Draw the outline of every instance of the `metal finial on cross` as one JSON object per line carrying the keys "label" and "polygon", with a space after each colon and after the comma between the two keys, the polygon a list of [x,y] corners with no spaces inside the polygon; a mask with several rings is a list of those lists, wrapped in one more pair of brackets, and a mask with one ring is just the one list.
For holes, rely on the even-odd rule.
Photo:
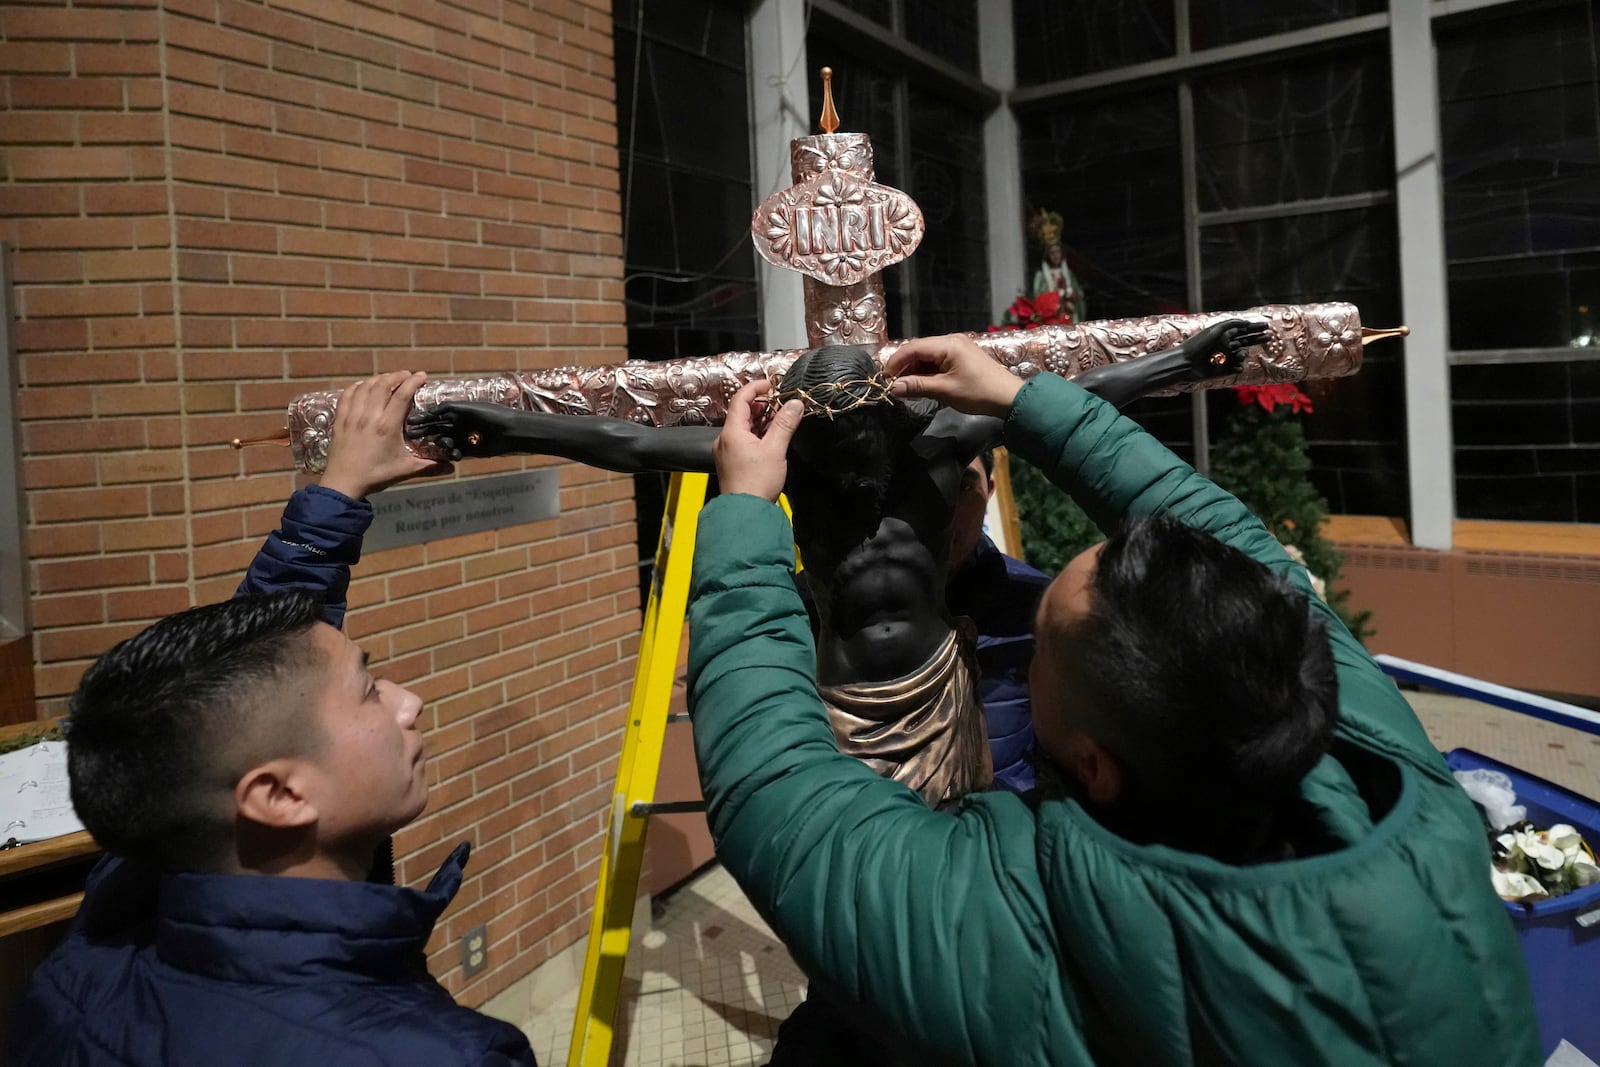
{"label": "metal finial on cross", "polygon": [[831,67],[823,66],[821,70],[821,74],[823,86],[823,104],[819,122],[820,127],[825,134],[831,134],[836,131],[840,123],[839,117],[835,109],[831,83],[833,73]]}

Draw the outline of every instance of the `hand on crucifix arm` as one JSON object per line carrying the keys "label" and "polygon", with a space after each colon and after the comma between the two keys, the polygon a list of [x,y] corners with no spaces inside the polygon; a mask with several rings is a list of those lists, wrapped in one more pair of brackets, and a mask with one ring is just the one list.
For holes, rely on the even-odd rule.
{"label": "hand on crucifix arm", "polygon": [[[969,414],[1006,416],[1022,384],[965,335],[916,339],[900,347],[889,360],[884,370],[898,378],[893,391],[903,397],[927,397]],[[1073,379],[1077,384],[1120,408],[1138,398],[1187,382],[1204,380],[1237,372],[1247,348],[1264,343],[1271,335],[1267,324],[1232,318],[1210,326],[1173,348],[1136,359],[1100,366]]]}
{"label": "hand on crucifix arm", "polygon": [[330,442],[328,464],[319,484],[356,501],[376,492],[413,477],[446,474],[452,471],[452,464],[419,457],[406,447],[405,419],[416,393],[427,380],[427,373],[398,371],[355,382],[346,389],[333,421],[335,439]]}

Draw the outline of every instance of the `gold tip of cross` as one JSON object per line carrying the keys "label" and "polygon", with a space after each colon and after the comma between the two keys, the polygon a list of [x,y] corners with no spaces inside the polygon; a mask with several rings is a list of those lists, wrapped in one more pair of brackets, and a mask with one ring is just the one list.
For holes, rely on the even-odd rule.
{"label": "gold tip of cross", "polygon": [[821,68],[821,73],[823,84],[823,105],[819,123],[825,134],[832,134],[838,129],[840,122],[834,103],[831,84],[832,74],[832,68],[826,66]]}
{"label": "gold tip of cross", "polygon": [[251,439],[233,438],[229,443],[234,450],[240,450],[244,448],[259,445],[273,445],[286,446],[290,444],[289,430],[285,429],[275,434]]}
{"label": "gold tip of cross", "polygon": [[1403,337],[1408,336],[1410,331],[1408,326],[1402,325],[1397,327],[1384,329],[1364,327],[1362,329],[1361,343],[1363,347],[1373,342],[1393,337]]}

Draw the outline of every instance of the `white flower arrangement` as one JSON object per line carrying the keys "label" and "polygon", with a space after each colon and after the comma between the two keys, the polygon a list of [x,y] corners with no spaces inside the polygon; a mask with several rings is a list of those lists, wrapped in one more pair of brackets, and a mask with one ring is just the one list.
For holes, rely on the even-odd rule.
{"label": "white flower arrangement", "polygon": [[1524,828],[1507,830],[1494,838],[1494,859],[1491,877],[1497,894],[1507,901],[1531,903],[1551,898],[1600,882],[1600,869],[1576,828],[1566,824],[1557,824],[1544,831],[1533,830],[1530,824],[1523,824]]}

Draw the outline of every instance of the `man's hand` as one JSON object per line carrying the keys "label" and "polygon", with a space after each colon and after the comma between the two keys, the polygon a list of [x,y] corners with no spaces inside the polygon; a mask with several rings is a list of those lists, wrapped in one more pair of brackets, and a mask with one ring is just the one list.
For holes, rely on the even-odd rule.
{"label": "man's hand", "polygon": [[513,450],[509,441],[521,412],[501,405],[478,402],[448,402],[426,411],[413,413],[407,420],[406,433],[411,438],[437,437],[440,445],[455,459],[466,457],[480,458],[504,455]]}
{"label": "man's hand", "polygon": [[722,429],[713,447],[721,493],[745,493],[776,502],[786,481],[788,446],[804,415],[804,405],[798,400],[788,401],[780,408],[762,434],[756,432],[752,415],[752,403],[772,390],[769,382],[759,379],[746,384],[730,399]]}
{"label": "man's hand", "polygon": [[449,473],[454,467],[417,456],[407,448],[403,427],[414,396],[427,377],[424,372],[398,372],[378,375],[345,388],[337,406],[329,448],[328,462],[320,485],[356,500],[413,477]]}
{"label": "man's hand", "polygon": [[903,345],[889,358],[884,372],[896,377],[892,392],[902,397],[926,397],[968,414],[1006,417],[1023,383],[989,356],[970,339],[959,335],[915,339]]}
{"label": "man's hand", "polygon": [[1244,350],[1251,346],[1263,344],[1271,337],[1271,331],[1267,323],[1238,319],[1229,319],[1206,328],[1182,343],[1181,347],[1193,378],[1199,380],[1236,373],[1243,359]]}

